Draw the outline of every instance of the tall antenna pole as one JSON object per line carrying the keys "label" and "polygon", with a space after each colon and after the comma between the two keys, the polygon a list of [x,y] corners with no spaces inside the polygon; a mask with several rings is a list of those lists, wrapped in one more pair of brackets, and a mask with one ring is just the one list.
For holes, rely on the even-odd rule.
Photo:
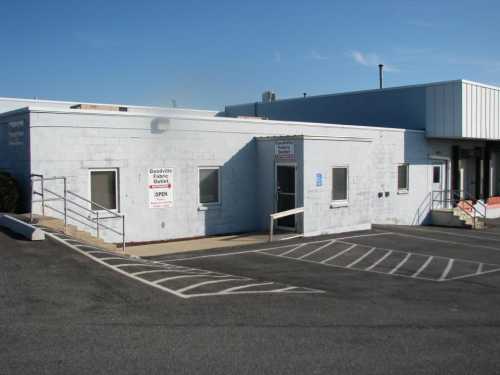
{"label": "tall antenna pole", "polygon": [[383,69],[384,65],[382,64],[380,64],[378,65],[379,69],[379,88],[382,89],[383,87]]}

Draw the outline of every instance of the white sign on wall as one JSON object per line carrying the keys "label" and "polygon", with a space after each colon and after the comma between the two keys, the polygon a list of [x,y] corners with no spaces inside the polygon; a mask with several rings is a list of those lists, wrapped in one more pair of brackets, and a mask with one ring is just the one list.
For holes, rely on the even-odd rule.
{"label": "white sign on wall", "polygon": [[173,202],[173,168],[150,168],[148,171],[148,184],[149,204],[149,208],[160,208],[171,207]]}
{"label": "white sign on wall", "polygon": [[292,161],[295,160],[294,144],[289,142],[279,142],[275,144],[275,156],[277,160],[288,160]]}

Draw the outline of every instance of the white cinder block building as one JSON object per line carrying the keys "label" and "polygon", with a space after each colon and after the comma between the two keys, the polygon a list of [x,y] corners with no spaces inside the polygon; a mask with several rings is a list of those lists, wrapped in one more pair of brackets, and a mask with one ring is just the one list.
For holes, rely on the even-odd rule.
{"label": "white cinder block building", "polygon": [[[104,218],[115,212],[126,217],[126,242],[156,241],[228,233],[264,231],[269,228],[269,214],[299,207],[305,208],[303,214],[279,219],[279,227],[309,235],[367,229],[374,223],[421,224],[430,221],[433,191],[459,191],[463,197],[468,190],[471,198],[485,200],[500,193],[500,174],[496,173],[500,162],[500,89],[464,81],[442,83],[229,106],[222,112],[65,102],[33,101],[21,99],[0,98],[0,170],[15,175],[24,190],[24,210],[42,213],[41,203],[31,204],[30,174],[66,177],[66,193],[62,179],[44,181],[45,214],[60,217],[65,210],[70,223],[94,232],[97,215],[101,221],[100,236],[111,242],[120,242],[121,222]],[[41,192],[40,180],[35,179],[33,190]],[[67,196],[66,208],[57,197]]]}

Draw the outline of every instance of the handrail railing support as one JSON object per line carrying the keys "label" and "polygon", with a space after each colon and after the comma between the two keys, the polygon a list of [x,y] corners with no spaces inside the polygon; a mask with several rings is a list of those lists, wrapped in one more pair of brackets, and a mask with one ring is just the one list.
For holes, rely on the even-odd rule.
{"label": "handrail railing support", "polygon": [[122,215],[122,251],[125,252],[125,245],[125,217],[126,216]]}
{"label": "handrail railing support", "polygon": [[304,207],[298,207],[300,208],[296,208],[284,211],[278,212],[271,214],[270,215],[270,225],[269,242],[272,242],[273,238],[274,226],[274,220],[292,215],[295,215],[300,213],[304,213]]}

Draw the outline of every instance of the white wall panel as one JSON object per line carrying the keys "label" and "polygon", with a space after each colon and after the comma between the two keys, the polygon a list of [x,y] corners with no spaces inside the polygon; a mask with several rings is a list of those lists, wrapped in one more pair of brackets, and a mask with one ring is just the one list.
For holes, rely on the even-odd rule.
{"label": "white wall panel", "polygon": [[463,110],[462,137],[467,138],[492,139],[496,140],[500,139],[500,88],[491,86],[484,85],[468,81],[462,81]]}

